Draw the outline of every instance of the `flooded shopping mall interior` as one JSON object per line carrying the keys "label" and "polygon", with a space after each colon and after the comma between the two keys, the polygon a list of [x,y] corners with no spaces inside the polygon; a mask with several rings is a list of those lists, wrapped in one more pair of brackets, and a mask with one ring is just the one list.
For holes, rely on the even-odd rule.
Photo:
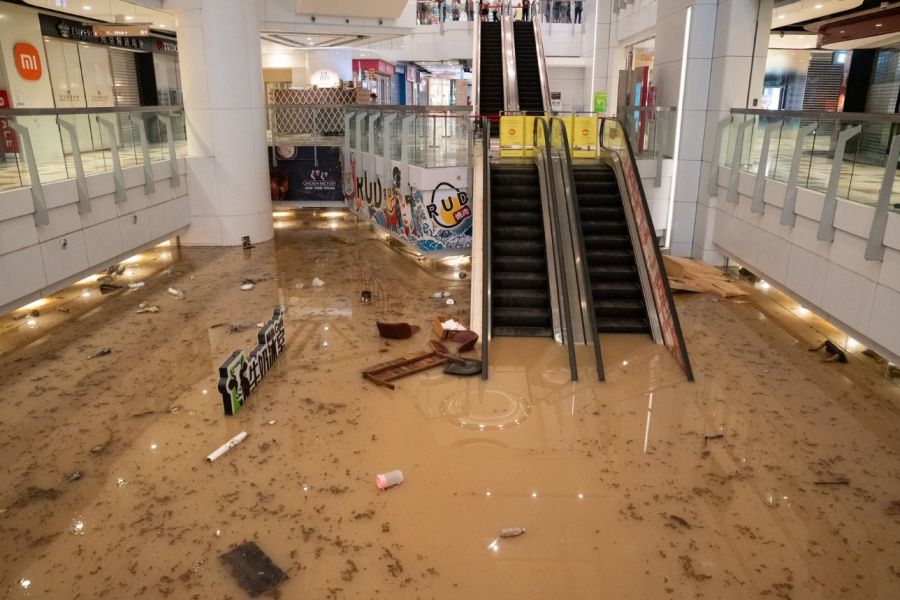
{"label": "flooded shopping mall interior", "polygon": [[[394,391],[362,379],[361,371],[374,364],[427,349],[434,315],[468,319],[470,282],[455,275],[469,267],[431,268],[394,247],[351,214],[300,211],[280,220],[275,239],[250,249],[154,248],[127,263],[146,285],[101,295],[92,279],[40,307],[32,326],[7,318],[3,324],[5,377],[0,438],[6,465],[2,472],[3,580],[31,583],[4,587],[5,597],[88,598],[241,598],[244,593],[219,564],[218,556],[243,540],[255,540],[288,577],[278,588],[281,597],[524,598],[618,597],[622,598],[891,597],[900,582],[897,529],[900,524],[900,440],[897,436],[900,389],[870,357],[851,351],[848,364],[826,363],[808,350],[829,327],[774,290],[740,282],[747,296],[675,295],[697,380],[688,383],[673,357],[650,339],[612,334],[603,337],[606,382],[585,371],[577,383],[570,381],[564,348],[550,339],[496,339],[490,379],[458,378],[433,369],[399,380]],[[236,417],[223,417],[217,367],[232,349],[253,347],[258,328],[279,303],[285,306],[286,348]],[[422,328],[408,340],[383,340],[374,325],[377,320],[406,321]],[[204,457],[241,430],[248,439],[211,464]],[[402,469],[403,484],[380,491],[375,475]],[[505,528],[524,528],[520,537],[499,538]],[[455,305],[431,296],[447,290]],[[258,281],[252,290],[240,289],[245,279]],[[158,312],[136,314],[142,307],[157,306]],[[578,362],[591,369],[589,351]]]}

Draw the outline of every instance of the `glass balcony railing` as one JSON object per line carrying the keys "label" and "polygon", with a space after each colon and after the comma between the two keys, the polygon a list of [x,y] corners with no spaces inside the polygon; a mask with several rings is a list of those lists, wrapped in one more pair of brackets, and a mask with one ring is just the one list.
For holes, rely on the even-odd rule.
{"label": "glass balcony railing", "polygon": [[[900,115],[794,111],[774,111],[735,109],[728,124],[719,141],[725,151],[719,153],[720,163],[731,167],[736,164],[741,171],[757,175],[762,165],[765,177],[864,204],[877,205],[883,192],[890,210],[900,210],[900,179],[896,178],[897,152],[890,152],[895,143],[900,150]],[[735,149],[740,144],[739,154]]]}
{"label": "glass balcony railing", "polygon": [[150,162],[169,161],[173,149],[176,157],[186,156],[186,133],[182,108],[177,106],[92,109],[0,109],[0,192],[31,186],[35,180],[45,184],[78,177],[80,171],[86,176],[115,170],[117,160],[121,169],[145,164],[145,154]]}

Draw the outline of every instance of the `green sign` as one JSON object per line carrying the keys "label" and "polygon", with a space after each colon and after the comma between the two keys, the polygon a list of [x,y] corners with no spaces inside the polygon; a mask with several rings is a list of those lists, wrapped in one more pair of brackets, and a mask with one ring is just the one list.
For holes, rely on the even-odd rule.
{"label": "green sign", "polygon": [[598,113],[606,113],[607,109],[608,95],[604,92],[595,92],[593,98],[593,112]]}

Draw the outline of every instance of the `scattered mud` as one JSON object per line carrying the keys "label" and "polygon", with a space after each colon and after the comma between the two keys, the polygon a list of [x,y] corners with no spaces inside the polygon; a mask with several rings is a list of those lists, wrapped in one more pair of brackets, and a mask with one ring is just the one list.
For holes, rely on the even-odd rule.
{"label": "scattered mud", "polygon": [[[274,594],[286,598],[590,598],[599,590],[614,598],[896,598],[900,577],[896,534],[900,512],[900,395],[883,377],[854,363],[824,365],[806,351],[822,334],[783,318],[756,292],[738,303],[694,295],[676,298],[697,380],[689,385],[668,353],[642,336],[602,336],[607,382],[594,382],[590,349],[578,348],[581,381],[569,382],[565,349],[545,339],[496,339],[491,347],[491,380],[453,379],[434,369],[398,381],[393,392],[361,380],[361,368],[428,348],[431,318],[439,314],[468,322],[469,279],[450,281],[432,275],[345,218],[336,239],[321,217],[307,212],[255,249],[190,249],[134,292],[114,292],[42,337],[0,358],[5,377],[0,426],[0,540],[0,598],[241,598],[245,595],[215,558],[245,540],[255,540],[288,576]],[[282,302],[286,308],[287,349],[235,417],[225,418],[217,388],[217,367],[235,348],[252,349],[259,324]],[[410,339],[384,344],[375,321],[407,321],[423,328]],[[242,430],[249,439],[212,464],[203,457]],[[375,474],[402,468],[405,484],[382,492],[374,484]],[[498,540],[497,531],[512,525],[528,528],[526,537]],[[453,307],[430,299],[433,291],[447,289],[456,301]],[[135,314],[141,302],[160,307],[158,314]],[[86,357],[107,346],[115,352],[94,361]],[[234,284],[250,277],[257,282],[249,292]],[[78,482],[63,483],[61,475],[78,471]],[[183,300],[167,294],[169,286],[185,291]],[[360,302],[360,290],[372,291],[369,303]]]}

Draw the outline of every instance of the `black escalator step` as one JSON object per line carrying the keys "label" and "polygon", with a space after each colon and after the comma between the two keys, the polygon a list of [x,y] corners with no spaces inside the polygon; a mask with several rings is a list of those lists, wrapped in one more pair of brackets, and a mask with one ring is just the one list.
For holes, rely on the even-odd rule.
{"label": "black escalator step", "polygon": [[523,256],[506,255],[506,256],[495,254],[493,258],[493,268],[505,272],[512,272],[516,273],[529,272],[537,272],[546,271],[546,258],[542,256],[527,255]]}
{"label": "black escalator step", "polygon": [[492,240],[492,251],[494,256],[507,256],[511,255],[522,256],[545,256],[545,246],[543,238],[539,240]]}
{"label": "black escalator step", "polygon": [[502,211],[498,212],[496,208],[492,214],[495,222],[505,227],[521,227],[542,229],[543,225],[543,221],[541,213],[536,211],[530,212],[506,212]]}
{"label": "black escalator step", "polygon": [[581,195],[597,193],[619,196],[620,192],[616,181],[592,180],[580,180],[576,178],[575,183],[577,193]]}
{"label": "black escalator step", "polygon": [[501,290],[536,290],[543,291],[549,288],[547,276],[546,272],[512,272],[498,271],[496,266],[492,265],[492,287]]}
{"label": "black escalator step", "polygon": [[619,205],[614,206],[604,205],[597,205],[587,206],[579,201],[580,207],[580,213],[582,220],[620,220],[624,222],[625,217],[623,208]]}
{"label": "black escalator step", "polygon": [[492,328],[494,337],[552,337],[553,333],[552,328],[548,327],[500,327],[496,326]]}
{"label": "black escalator step", "polygon": [[586,236],[595,235],[605,235],[609,234],[618,235],[628,235],[628,231],[627,224],[623,221],[592,221],[582,220],[582,230]]}
{"label": "black escalator step", "polygon": [[605,318],[638,318],[642,319],[646,317],[646,308],[642,300],[624,299],[614,299],[610,300],[602,300],[594,302],[595,313],[598,317]]}
{"label": "black escalator step", "polygon": [[624,299],[643,300],[643,295],[640,287],[637,282],[632,282],[602,281],[591,285],[592,291],[592,295],[596,302],[611,299]]}
{"label": "black escalator step", "polygon": [[593,235],[584,235],[584,241],[585,247],[588,251],[604,249],[629,249],[632,247],[630,239],[627,235]]}
{"label": "black escalator step", "polygon": [[650,333],[650,329],[649,322],[644,318],[598,318],[596,321],[598,333]]}
{"label": "black escalator step", "polygon": [[539,181],[522,181],[518,180],[501,185],[500,181],[492,181],[492,192],[491,197],[492,201],[505,198],[512,198],[517,199],[519,198],[531,200],[536,206],[540,207],[540,196]]}
{"label": "black escalator step", "polygon": [[494,241],[514,241],[518,240],[539,241],[543,243],[544,239],[544,233],[542,227],[524,227],[518,226],[504,227],[500,227],[494,218],[492,237]]}
{"label": "black escalator step", "polygon": [[622,264],[593,266],[589,264],[588,267],[592,284],[598,284],[604,281],[629,282],[638,281],[638,274],[635,266],[631,265],[620,265]]}
{"label": "black escalator step", "polygon": [[515,290],[500,289],[496,290],[492,290],[492,301],[495,308],[517,307],[530,308],[545,308],[550,306],[550,298],[549,291],[545,290]]}
{"label": "black escalator step", "polygon": [[587,264],[591,267],[597,267],[605,265],[626,265],[633,266],[635,263],[635,258],[631,250],[609,249],[603,249],[605,250],[587,251]]}
{"label": "black escalator step", "polygon": [[502,327],[552,327],[552,319],[549,306],[538,308],[514,307],[504,307],[502,308],[494,307],[491,314],[492,325]]}

